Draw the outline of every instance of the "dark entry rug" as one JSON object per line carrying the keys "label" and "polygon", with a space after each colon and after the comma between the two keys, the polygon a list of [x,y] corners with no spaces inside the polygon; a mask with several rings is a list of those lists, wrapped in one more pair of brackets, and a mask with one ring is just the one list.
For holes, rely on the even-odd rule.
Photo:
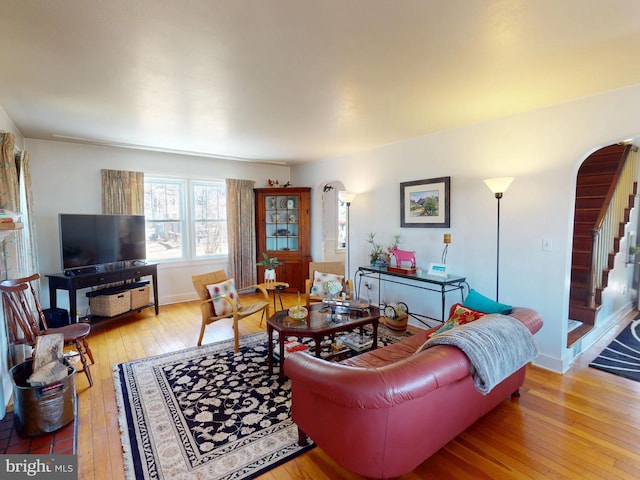
{"label": "dark entry rug", "polygon": [[[313,444],[303,447],[297,445],[297,428],[290,418],[290,380],[278,386],[278,374],[268,375],[266,332],[242,337],[240,353],[234,353],[233,340],[221,342],[121,364],[113,368],[126,476],[128,480],[157,479],[205,479],[210,480],[251,479],[312,448]],[[386,327],[379,328],[379,341],[382,346],[400,339],[386,333]]]}
{"label": "dark entry rug", "polygon": [[640,320],[637,316],[588,366],[595,368],[637,381],[640,381]]}

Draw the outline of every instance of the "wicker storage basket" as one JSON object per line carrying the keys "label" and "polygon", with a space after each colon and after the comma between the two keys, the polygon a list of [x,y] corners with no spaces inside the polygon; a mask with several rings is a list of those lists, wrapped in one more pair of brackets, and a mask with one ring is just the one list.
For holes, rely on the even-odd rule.
{"label": "wicker storage basket", "polygon": [[389,305],[385,305],[383,309],[385,315],[382,317],[386,326],[392,334],[399,335],[404,335],[407,329],[408,324],[409,310],[407,305],[403,302],[399,302]]}
{"label": "wicker storage basket", "polygon": [[122,291],[109,294],[99,295],[90,298],[90,307],[92,315],[110,317],[129,311],[131,308],[131,297],[129,289]]}
{"label": "wicker storage basket", "polygon": [[404,335],[407,329],[408,323],[408,315],[403,315],[396,318],[382,317],[384,320],[384,322],[391,333],[395,335]]}
{"label": "wicker storage basket", "polygon": [[130,304],[130,309],[133,310],[144,307],[148,306],[150,302],[150,288],[149,284],[144,286],[138,287],[130,290],[131,299]]}

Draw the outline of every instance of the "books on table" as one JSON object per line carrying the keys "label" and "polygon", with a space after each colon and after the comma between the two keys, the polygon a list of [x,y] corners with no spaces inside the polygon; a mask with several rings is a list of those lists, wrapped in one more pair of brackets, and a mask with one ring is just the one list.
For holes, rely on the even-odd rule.
{"label": "books on table", "polygon": [[358,352],[371,348],[373,344],[373,338],[367,335],[363,335],[356,333],[351,333],[341,337],[342,342],[346,345],[351,349]]}

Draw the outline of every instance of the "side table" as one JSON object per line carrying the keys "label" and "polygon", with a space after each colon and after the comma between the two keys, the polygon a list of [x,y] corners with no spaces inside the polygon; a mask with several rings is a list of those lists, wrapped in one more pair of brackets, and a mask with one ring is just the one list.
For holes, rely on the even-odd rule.
{"label": "side table", "polygon": [[[285,282],[274,281],[276,282],[267,282],[259,284],[261,287],[265,288],[265,290],[273,292],[274,313],[277,311],[276,296],[280,303],[281,310],[284,310],[283,302],[281,296],[281,292],[287,288],[289,288],[289,284]],[[261,318],[260,326],[262,325],[262,321],[264,318],[265,311],[263,310]]]}
{"label": "side table", "polygon": [[[462,302],[464,298],[464,286],[469,292],[469,286],[464,276],[450,274],[445,277],[430,275],[423,273],[407,274],[388,271],[386,267],[370,266],[360,266],[356,272],[357,282],[356,295],[359,296],[362,278],[371,278],[377,280],[379,285],[383,282],[393,283],[435,292],[439,293],[441,298],[441,318],[439,319],[432,317],[411,313],[412,317],[429,327],[434,326],[427,323],[420,318],[431,319],[442,323],[446,321],[445,314],[445,298],[447,293],[455,291],[459,291]],[[380,287],[378,290],[378,304],[380,304]]]}

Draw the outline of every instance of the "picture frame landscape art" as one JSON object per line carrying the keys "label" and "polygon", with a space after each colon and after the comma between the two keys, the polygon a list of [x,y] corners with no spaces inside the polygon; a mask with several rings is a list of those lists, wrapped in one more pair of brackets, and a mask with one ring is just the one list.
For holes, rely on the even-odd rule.
{"label": "picture frame landscape art", "polygon": [[400,183],[400,193],[401,227],[426,228],[450,228],[450,176],[431,179],[427,179]]}

